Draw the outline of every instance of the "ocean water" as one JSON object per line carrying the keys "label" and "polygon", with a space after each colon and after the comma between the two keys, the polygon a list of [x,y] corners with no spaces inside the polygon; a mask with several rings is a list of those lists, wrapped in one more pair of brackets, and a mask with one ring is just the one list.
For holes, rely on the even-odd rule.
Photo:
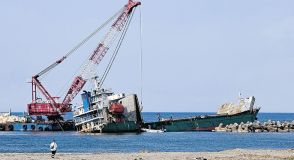
{"label": "ocean water", "polygon": [[[210,132],[168,132],[164,133],[116,134],[82,134],[74,132],[0,132],[0,152],[16,152],[20,153],[27,152],[41,152],[39,153],[49,152],[49,144],[52,139],[55,139],[58,145],[58,152],[83,153],[112,152],[134,152],[145,151],[156,152],[160,151],[169,152],[190,152],[213,151],[219,151],[238,148],[251,149],[294,149],[294,133],[232,133]],[[260,113],[258,117],[260,121],[265,121],[269,119],[282,121],[286,120],[291,121],[294,119],[294,113]],[[168,117],[172,116],[173,118],[182,117],[189,117],[197,115],[209,114],[211,113],[160,113],[161,117]],[[157,120],[157,113],[143,113],[143,117],[145,121],[152,121]]]}

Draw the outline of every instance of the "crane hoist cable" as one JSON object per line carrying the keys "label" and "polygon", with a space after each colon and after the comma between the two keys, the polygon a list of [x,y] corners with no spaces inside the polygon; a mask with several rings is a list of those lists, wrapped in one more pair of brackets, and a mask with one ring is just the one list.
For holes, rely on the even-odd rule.
{"label": "crane hoist cable", "polygon": [[124,10],[124,7],[123,7],[111,17],[100,26],[97,28],[90,34],[74,47],[69,51],[63,57],[52,64],[40,72],[36,75],[34,76],[39,77],[50,71],[64,60],[67,58],[76,51],[83,45],[87,42],[102,29],[108,24]]}
{"label": "crane hoist cable", "polygon": [[124,28],[120,38],[116,47],[113,53],[110,61],[107,66],[105,71],[104,72],[102,76],[99,84],[99,89],[102,86],[110,70],[117,55],[123,41],[127,31],[130,23],[133,17],[134,11],[135,13],[136,8],[135,7],[130,16],[130,17],[127,22]]}
{"label": "crane hoist cable", "polygon": [[[79,49],[79,48],[93,37],[103,28],[108,24],[116,17],[120,14],[121,14],[124,9],[124,7],[123,7],[116,13],[106,21],[100,26],[97,28],[83,40],[77,45],[68,52],[65,56],[65,57],[69,57],[72,53]],[[66,82],[58,92],[57,96],[58,95],[62,95],[65,94],[66,90],[65,89],[71,81],[78,73],[84,64],[87,63],[88,60],[91,55],[90,54],[78,68],[75,72],[71,77],[71,79]],[[42,76],[44,77],[40,79],[42,80],[45,76]],[[47,75],[49,72],[46,73],[46,74]]]}
{"label": "crane hoist cable", "polygon": [[142,26],[143,28],[142,23],[142,7],[139,7],[140,15],[140,95],[141,93],[140,97],[142,98],[140,98],[141,110],[143,106],[143,30]]}

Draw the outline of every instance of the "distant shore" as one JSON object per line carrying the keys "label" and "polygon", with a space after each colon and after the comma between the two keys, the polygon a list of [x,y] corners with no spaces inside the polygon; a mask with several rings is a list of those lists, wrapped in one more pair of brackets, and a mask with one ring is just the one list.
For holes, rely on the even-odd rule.
{"label": "distant shore", "polygon": [[[115,160],[119,159],[124,160],[205,160],[203,159],[212,160],[217,160],[221,159],[232,160],[244,159],[257,160],[273,160],[284,159],[294,160],[294,149],[280,150],[257,150],[237,149],[229,150],[217,152],[150,152],[128,153],[57,153],[54,159],[80,160]],[[41,159],[44,160],[48,159],[52,159],[49,152],[47,153],[0,153],[1,159],[10,160],[26,159],[33,160],[37,160]]]}

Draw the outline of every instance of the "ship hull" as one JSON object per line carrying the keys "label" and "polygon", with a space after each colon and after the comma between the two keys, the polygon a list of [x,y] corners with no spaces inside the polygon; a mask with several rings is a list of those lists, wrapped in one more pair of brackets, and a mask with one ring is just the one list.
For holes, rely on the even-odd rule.
{"label": "ship hull", "polygon": [[107,123],[103,129],[102,130],[103,133],[123,133],[134,132],[138,132],[140,131],[140,127],[133,121],[128,122],[112,123]]}
{"label": "ship hull", "polygon": [[231,124],[236,123],[240,124],[241,122],[245,123],[249,121],[250,122],[254,122],[252,121],[257,120],[257,115],[259,111],[259,109],[253,109],[252,111],[248,110],[243,112],[231,115],[216,115],[198,116],[189,118],[177,119],[171,119],[162,121],[146,123],[144,125],[145,128],[155,129],[160,130],[164,130],[168,132],[190,131],[212,131],[222,123],[223,125],[227,125]]}

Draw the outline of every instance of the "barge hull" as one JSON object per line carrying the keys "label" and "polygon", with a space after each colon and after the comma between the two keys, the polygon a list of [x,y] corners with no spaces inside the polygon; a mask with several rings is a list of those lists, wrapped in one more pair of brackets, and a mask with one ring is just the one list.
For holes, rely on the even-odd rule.
{"label": "barge hull", "polygon": [[252,109],[254,110],[249,110],[239,113],[231,115],[220,115],[198,116],[189,118],[169,120],[155,122],[145,123],[144,126],[146,128],[160,130],[164,130],[168,132],[190,131],[212,131],[222,123],[224,126],[227,125],[231,124],[236,123],[240,124],[241,122],[245,123],[249,121],[250,122],[257,120],[257,115],[259,111],[259,109]]}
{"label": "barge hull", "polygon": [[16,122],[12,123],[1,123],[0,126],[0,131],[74,131],[75,129],[74,123],[72,122],[61,122],[60,124],[56,123],[25,123]]}

